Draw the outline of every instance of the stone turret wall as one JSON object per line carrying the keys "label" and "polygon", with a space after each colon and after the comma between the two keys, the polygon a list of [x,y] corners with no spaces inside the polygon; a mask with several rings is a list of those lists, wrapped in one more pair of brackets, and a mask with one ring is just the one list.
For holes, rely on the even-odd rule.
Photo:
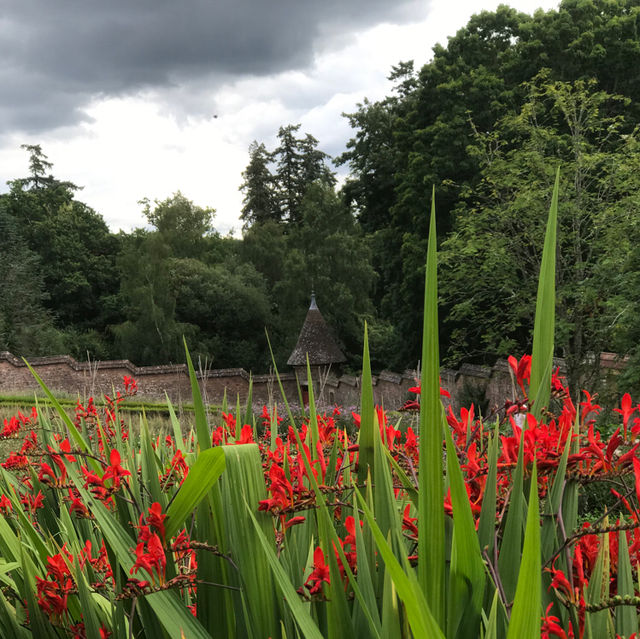
{"label": "stone turret wall", "polygon": [[[86,399],[90,396],[111,395],[114,389],[123,391],[123,375],[134,377],[138,384],[139,399],[164,400],[166,393],[173,403],[188,402],[192,399],[186,365],[171,365],[138,367],[127,360],[88,362],[79,362],[68,356],[30,358],[29,363],[52,391]],[[441,369],[441,386],[451,394],[451,400],[445,399],[445,404],[451,403],[456,411],[468,397],[485,400],[489,409],[503,405],[505,399],[513,397],[513,384],[508,363],[499,359],[492,368],[465,364],[457,370]],[[243,403],[248,395],[250,374],[242,368],[208,370],[198,375],[203,395],[208,403],[220,403],[226,390],[229,401],[234,402],[237,395]],[[373,378],[375,402],[391,410],[400,408],[406,400],[415,397],[407,391],[416,384],[415,372],[407,371],[401,374],[388,371],[383,371]],[[39,386],[24,362],[8,352],[0,352],[0,395],[23,394],[39,391]],[[358,377],[343,375],[339,377],[329,375],[322,388],[314,392],[324,405],[338,405],[348,409],[357,408],[360,397],[360,381]],[[269,403],[270,399],[280,400],[277,382],[272,375],[253,375],[253,399],[255,404]],[[288,399],[294,403],[299,399],[295,373],[286,373],[280,376]],[[616,372],[623,364],[612,354],[604,353],[601,358],[601,366],[604,371]],[[562,360],[556,362],[562,367]]]}

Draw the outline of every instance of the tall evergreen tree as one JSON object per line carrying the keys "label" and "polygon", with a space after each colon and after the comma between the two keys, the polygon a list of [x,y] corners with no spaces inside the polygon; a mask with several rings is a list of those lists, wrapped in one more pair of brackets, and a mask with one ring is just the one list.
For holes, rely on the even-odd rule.
{"label": "tall evergreen tree", "polygon": [[285,220],[294,223],[299,221],[300,211],[300,204],[307,186],[304,181],[303,162],[299,141],[295,135],[302,125],[298,124],[280,127],[278,134],[279,145],[273,153],[277,159],[277,195],[280,209]]}
{"label": "tall evergreen tree", "polygon": [[239,189],[244,192],[243,205],[240,216],[243,221],[243,228],[247,228],[254,224],[262,224],[268,221],[280,221],[282,216],[276,195],[276,184],[275,179],[268,166],[273,162],[273,155],[267,151],[264,144],[253,141],[249,148],[249,163],[242,174],[243,182]]}

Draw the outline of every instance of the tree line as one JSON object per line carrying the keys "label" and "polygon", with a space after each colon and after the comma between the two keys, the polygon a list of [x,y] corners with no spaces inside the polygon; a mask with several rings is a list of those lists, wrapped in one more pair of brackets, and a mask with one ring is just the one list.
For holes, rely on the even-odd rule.
{"label": "tree line", "polygon": [[183,334],[195,352],[217,367],[237,366],[266,371],[270,361],[265,327],[279,365],[293,348],[313,288],[355,369],[366,319],[378,369],[416,367],[418,357],[428,212],[434,188],[439,232],[442,356],[445,363],[491,363],[496,357],[530,351],[535,292],[544,228],[555,171],[561,168],[557,355],[565,357],[572,384],[597,374],[598,352],[608,350],[630,357],[626,381],[640,381],[639,315],[640,269],[636,244],[640,191],[638,128],[640,121],[640,2],[636,0],[565,0],[554,10],[527,15],[506,6],[476,15],[445,45],[435,46],[432,60],[419,69],[402,61],[391,70],[389,96],[377,101],[364,100],[348,118],[353,134],[335,163],[349,171],[345,182],[338,187],[331,159],[319,149],[320,143],[297,125],[282,126],[274,150],[257,140],[249,147],[249,162],[243,174],[242,238],[223,237],[215,231],[214,209],[199,208],[178,192],[164,201],[143,203],[148,227],[128,233],[111,234],[100,215],[79,201],[78,186],[51,177],[51,165],[39,146],[29,146],[30,176],[9,182],[9,192],[0,196],[0,228],[7,241],[0,258],[0,347],[25,355],[64,352],[83,358],[127,357],[140,365],[180,360]]}

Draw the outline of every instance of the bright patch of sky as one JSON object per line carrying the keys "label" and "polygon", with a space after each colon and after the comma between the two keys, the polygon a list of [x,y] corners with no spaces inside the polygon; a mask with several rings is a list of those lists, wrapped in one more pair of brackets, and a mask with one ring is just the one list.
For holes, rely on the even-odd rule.
{"label": "bright patch of sky", "polygon": [[[0,60],[4,60],[3,85],[10,88],[0,100],[0,184],[28,174],[27,157],[20,144],[40,144],[52,163],[54,176],[85,187],[77,196],[102,215],[112,230],[128,230],[145,225],[139,199],[164,199],[179,190],[197,204],[216,208],[215,227],[222,233],[240,230],[241,174],[248,162],[248,145],[255,139],[274,149],[279,126],[302,123],[301,131],[317,137],[321,149],[333,156],[342,152],[352,132],[342,112],[353,112],[365,97],[375,101],[389,94],[388,73],[398,61],[414,60],[417,68],[431,59],[431,49],[464,26],[473,13],[496,9],[499,3],[487,0],[376,1],[326,2],[327,14],[316,8],[299,15],[299,7],[323,4],[276,1],[282,12],[276,16],[254,16],[260,0],[230,1],[220,20],[196,0],[189,0],[195,15],[181,20],[173,14],[158,17],[158,24],[149,24],[150,13],[134,13],[128,1],[119,8],[116,3],[95,2],[106,13],[97,20],[95,15],[59,17],[53,28],[45,12],[15,10],[4,22],[16,41],[0,47]],[[514,0],[508,4],[526,13],[557,7],[557,0]],[[108,22],[121,9],[132,14],[127,23]],[[218,35],[201,28],[206,17],[217,25]],[[58,39],[70,38],[71,46],[54,49]],[[72,2],[61,0],[52,11],[62,6],[72,11]],[[292,36],[284,28],[298,28],[301,32]],[[39,51],[34,41],[52,48]],[[217,48],[209,42],[217,37]]]}

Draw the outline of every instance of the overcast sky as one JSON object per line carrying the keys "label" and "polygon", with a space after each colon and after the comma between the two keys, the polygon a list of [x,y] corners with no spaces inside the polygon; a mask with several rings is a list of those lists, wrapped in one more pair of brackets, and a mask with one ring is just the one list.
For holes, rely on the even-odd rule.
{"label": "overcast sky", "polygon": [[[178,190],[200,205],[216,208],[215,227],[222,233],[240,229],[241,174],[248,161],[247,148],[254,138],[273,148],[279,126],[298,123],[319,140],[321,149],[333,156],[341,152],[352,133],[341,113],[354,111],[362,98],[379,99],[390,92],[386,78],[393,64],[413,59],[418,67],[430,59],[432,47],[460,29],[474,12],[498,7],[492,0],[135,0],[22,0],[3,3],[0,19],[0,188],[6,191],[6,180],[27,175],[27,156],[20,144],[40,144],[54,166],[53,175],[85,187],[77,196],[103,215],[112,231],[144,225],[139,199],[164,199]],[[526,12],[557,7],[557,0],[514,0],[508,4]]]}

